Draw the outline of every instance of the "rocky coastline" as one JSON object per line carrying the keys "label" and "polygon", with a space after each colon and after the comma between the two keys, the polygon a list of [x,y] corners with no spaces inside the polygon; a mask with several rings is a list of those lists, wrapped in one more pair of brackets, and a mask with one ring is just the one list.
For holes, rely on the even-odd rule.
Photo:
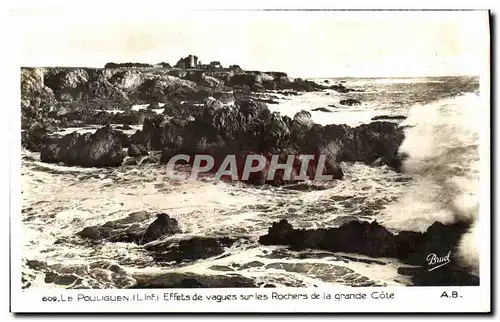
{"label": "rocky coastline", "polygon": [[[344,93],[351,91],[341,84],[326,86],[302,79],[289,79],[285,73],[271,73],[235,71],[195,71],[160,69],[102,69],[56,68],[35,69],[23,68],[21,72],[22,106],[22,146],[29,150],[40,152],[42,162],[59,163],[89,167],[105,167],[122,165],[126,156],[134,157],[146,155],[145,151],[160,151],[162,156],[159,161],[165,160],[167,156],[183,153],[190,155],[207,154],[217,157],[230,154],[257,154],[267,156],[271,154],[296,155],[307,154],[328,156],[325,174],[341,180],[342,172],[338,163],[344,161],[386,164],[399,170],[400,160],[396,150],[404,138],[403,130],[389,122],[376,122],[354,128],[343,125],[322,126],[312,122],[310,112],[303,111],[296,114],[293,119],[271,112],[265,103],[273,100],[264,98],[270,90],[291,95],[299,95],[303,92],[331,89]],[[56,129],[98,124],[103,126],[92,135],[73,133],[61,137],[53,134]],[[138,130],[132,135],[127,135],[118,129],[112,128],[110,124],[142,125],[142,130]],[[260,179],[250,180],[253,184],[283,184],[281,178],[267,182]],[[133,104],[149,104],[144,110],[131,110]],[[347,99],[339,103],[346,105],[360,104],[357,100]],[[329,150],[336,149],[332,146],[339,146],[340,152]],[[140,162],[127,160],[127,165]],[[122,151],[133,146],[130,152]]]}
{"label": "rocky coastline", "polygon": [[[401,172],[404,156],[397,151],[404,139],[404,129],[394,122],[379,121],[377,117],[370,123],[358,126],[314,124],[308,111],[300,111],[292,118],[271,112],[266,104],[273,104],[273,95],[300,95],[305,92],[332,90],[345,94],[355,90],[340,84],[319,84],[306,80],[289,78],[285,73],[248,71],[237,69],[205,70],[170,68],[146,68],[21,68],[22,146],[27,150],[40,153],[41,162],[86,167],[105,167],[138,166],[147,163],[165,164],[175,154],[208,154],[218,160],[229,153],[239,156],[237,161],[250,154],[263,155],[269,162],[271,154],[279,154],[282,161],[289,155],[311,154],[328,156],[324,173],[342,181],[341,162],[360,162],[375,166],[385,165]],[[429,272],[425,257],[430,253],[442,253],[455,249],[460,237],[469,227],[468,223],[443,224],[436,222],[423,233],[404,231],[396,234],[375,222],[352,221],[335,228],[296,229],[284,219],[270,226],[268,234],[259,237],[258,243],[262,245],[282,245],[292,250],[315,249],[332,252],[362,254],[373,258],[388,257],[397,259],[408,266],[401,267],[401,275],[411,275],[414,285],[478,285],[480,279],[462,270],[453,262],[440,270]],[[165,265],[174,262],[179,264],[220,256],[237,241],[233,238],[200,236],[176,239],[181,230],[177,221],[164,214],[137,212],[119,220],[83,228],[76,237],[90,243],[133,243],[143,248],[158,263]],[[169,273],[161,276],[136,276],[134,283],[123,283],[123,287],[274,287],[270,284],[261,285],[240,275],[200,276],[193,274]],[[301,180],[285,181],[282,173],[271,180],[266,179],[267,167],[244,181],[252,185],[284,185]],[[94,133],[57,135],[58,130],[87,125],[100,125]],[[347,96],[336,104],[342,106],[354,106],[362,103]],[[300,161],[294,160],[293,172],[295,176],[302,165]],[[132,105],[148,105],[143,110],[133,110]],[[132,134],[127,134],[131,126],[141,126]]]}

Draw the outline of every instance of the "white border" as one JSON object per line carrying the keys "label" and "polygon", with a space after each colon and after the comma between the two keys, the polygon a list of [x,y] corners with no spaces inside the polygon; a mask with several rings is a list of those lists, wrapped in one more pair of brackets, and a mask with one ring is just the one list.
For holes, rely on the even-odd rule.
{"label": "white border", "polygon": [[[21,294],[23,300],[15,303],[13,310],[19,312],[49,313],[56,312],[125,312],[133,313],[142,312],[168,313],[189,312],[218,313],[323,313],[370,313],[401,312],[412,313],[429,312],[434,313],[455,312],[460,313],[481,312],[485,313],[490,310],[489,297],[482,287],[334,287],[330,288],[317,288],[243,289],[239,288],[229,289],[183,289],[97,290],[28,290]],[[84,300],[86,297],[128,296],[130,300],[122,302]],[[308,300],[273,299],[273,293],[282,295],[293,294],[308,294]],[[365,299],[334,300],[334,293],[355,294],[365,294]],[[213,295],[228,296],[236,295],[237,300],[216,301],[206,298]],[[156,301],[144,301],[132,300],[136,296],[144,299],[146,295],[156,295]],[[171,293],[190,298],[189,300],[169,300]],[[241,295],[255,295],[253,300],[240,300]],[[374,299],[382,294],[392,294],[393,298]],[[267,300],[256,300],[256,294],[263,296],[267,295]],[[43,301],[44,297],[55,297],[57,301]],[[324,299],[324,293],[332,295],[333,299]],[[320,299],[312,299],[313,294],[318,294]],[[453,291],[457,294],[457,298],[452,298]],[[201,300],[191,300],[195,297],[201,297]],[[444,291],[448,297],[443,296]]]}
{"label": "white border", "polygon": [[[11,236],[12,248],[12,309],[32,309],[37,305],[35,298],[32,303],[27,298],[20,300],[21,293],[14,290],[17,284],[20,286],[20,255],[19,242],[20,222],[16,218],[16,214],[20,214],[20,184],[19,179],[20,137],[18,129],[20,128],[19,115],[19,68],[20,64],[16,64],[16,56],[13,50],[16,41],[14,24],[11,20],[8,26],[9,35],[7,50],[6,68],[7,82],[1,87],[7,91],[5,107],[9,107],[11,140],[10,149],[11,178],[10,185],[11,218],[12,226]],[[481,286],[470,290],[462,287],[468,299],[475,299],[480,302],[481,308],[477,307],[480,311],[484,311],[485,304],[489,304],[490,286],[490,230],[489,169],[489,145],[489,126],[484,126],[485,131],[481,136],[483,144],[482,155],[482,177],[481,192],[484,199],[482,203],[480,220],[481,232]],[[400,293],[410,293],[402,295],[413,307],[417,306],[425,311],[440,311],[435,300],[430,309],[426,310],[422,306],[422,298],[427,298],[422,292],[432,292],[431,288],[409,288],[396,291]],[[318,5],[316,1],[288,1],[287,5],[283,4],[273,6],[269,1],[256,1],[246,4],[245,8],[260,8],[264,6],[278,8],[290,7],[288,8],[324,7],[324,5]],[[198,9],[218,7],[228,7],[232,5],[224,1],[220,6],[213,2],[209,6],[205,6],[203,2],[184,2],[184,6],[177,4],[173,7],[182,8],[189,8],[196,4]],[[438,1],[428,1],[408,5],[407,8],[417,9],[423,7],[440,9],[441,5]],[[485,64],[485,73],[481,80],[481,90],[484,94],[483,88],[489,92],[489,66]],[[364,1],[361,6],[353,0],[345,4],[351,9],[371,7],[371,2]],[[395,312],[405,311],[404,303],[397,304],[390,310],[384,310],[383,306],[377,303],[375,308],[382,309],[382,312],[388,312],[397,309]],[[378,8],[390,8],[401,7],[400,2],[385,4],[378,4]],[[20,4],[25,7],[41,6],[39,1],[24,1]],[[123,6],[125,1],[111,1],[106,4],[114,8]],[[67,6],[67,1],[45,1],[42,6],[46,7],[47,3]],[[103,2],[90,0],[79,6],[98,6]],[[448,8],[462,8],[466,6],[457,1],[447,5]],[[355,313],[366,309],[367,301],[353,308]],[[467,308],[471,302],[458,304],[453,304],[455,310]],[[488,2],[485,6],[483,1],[475,1],[474,5],[484,8],[488,7]],[[489,124],[489,110],[484,116],[484,124]],[[263,303],[258,303],[257,311],[263,311]],[[306,309],[314,310],[314,305],[306,305]],[[72,10],[77,10],[74,3],[71,3]],[[143,1],[140,6],[144,5],[148,1]],[[272,304],[275,309],[279,304]],[[189,312],[193,312],[192,308],[188,308]],[[226,306],[223,311],[229,311]],[[97,310],[92,306],[91,311]],[[2,196],[8,196],[5,192]],[[321,306],[322,311],[326,308]],[[19,3],[13,7],[18,7]],[[489,99],[485,97],[485,102]],[[481,290],[478,295],[477,290]]]}

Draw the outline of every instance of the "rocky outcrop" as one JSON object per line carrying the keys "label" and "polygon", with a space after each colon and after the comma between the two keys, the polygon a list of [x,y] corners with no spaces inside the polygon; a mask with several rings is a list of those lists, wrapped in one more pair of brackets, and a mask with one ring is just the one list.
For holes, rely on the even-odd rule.
{"label": "rocky outcrop", "polygon": [[146,245],[143,247],[147,250],[157,263],[163,264],[174,263],[184,263],[214,257],[223,254],[226,248],[230,247],[235,241],[235,240],[228,237],[207,237],[191,236],[191,237],[179,239],[170,239]]}
{"label": "rocky outcrop", "polygon": [[114,129],[121,130],[131,130],[133,129],[130,125],[126,124],[118,126]]}
{"label": "rocky outcrop", "polygon": [[381,120],[403,120],[407,118],[406,116],[402,115],[378,115],[380,116],[376,116],[371,119],[372,121]]}
{"label": "rocky outcrop", "polygon": [[47,86],[53,90],[55,95],[58,100],[63,101],[81,100],[85,94],[90,77],[89,73],[84,69],[77,68],[73,69],[64,69],[56,73],[47,73],[45,76],[45,82]]}
{"label": "rocky outcrop", "polygon": [[81,134],[74,132],[59,139],[50,140],[42,146],[40,158],[42,162],[53,163],[57,163],[61,162],[70,165],[76,165],[86,167],[106,167],[121,166],[124,156],[122,148],[124,139],[123,134],[112,129],[110,125],[97,130],[94,134],[89,133]]}
{"label": "rocky outcrop", "polygon": [[174,218],[170,218],[167,214],[163,213],[159,213],[155,221],[151,223],[142,236],[141,243],[147,243],[158,239],[163,236],[168,236],[180,232],[180,229],[178,223]]}
{"label": "rocky outcrop", "polygon": [[314,111],[325,112],[329,112],[331,113],[332,111],[326,108],[322,107],[317,107],[319,108],[315,108],[310,111]]}
{"label": "rocky outcrop", "polygon": [[290,90],[302,92],[323,91],[321,90],[329,89],[329,87],[318,84],[312,81],[306,80],[300,78],[296,78],[292,82],[288,77],[280,76],[275,78],[271,81],[263,81],[262,84],[266,90]]}
{"label": "rocky outcrop", "polygon": [[[185,80],[168,74],[167,70],[115,69],[71,68],[48,68],[36,70],[47,88],[53,93],[54,99],[60,102],[92,105],[96,108],[105,108],[111,103],[126,105],[133,104],[146,104],[154,100],[165,102],[171,97],[182,96],[182,98],[196,97],[204,85]],[[22,89],[26,96],[31,97],[30,91]],[[21,71],[26,74],[32,72],[29,68]]]}
{"label": "rocky outcrop", "polygon": [[33,124],[37,123],[43,127],[51,126],[55,124],[55,122],[49,118],[49,113],[56,108],[56,100],[53,92],[49,87],[45,86],[43,77],[44,73],[43,69],[35,68],[21,68],[21,129],[29,129]]}
{"label": "rocky outcrop", "polygon": [[[310,165],[314,167],[322,154],[326,159],[326,174],[333,174],[335,178],[342,178],[342,172],[338,163],[344,161],[357,161],[372,164],[376,159],[381,164],[387,164],[398,169],[400,162],[397,150],[404,138],[403,130],[393,123],[387,122],[377,122],[353,128],[345,125],[333,125],[323,126],[313,123],[310,112],[302,111],[296,114],[293,119],[270,112],[266,105],[251,99],[239,99],[234,106],[226,105],[215,99],[208,99],[203,109],[196,115],[194,120],[188,121],[156,115],[146,118],[143,129],[132,136],[131,141],[135,144],[141,144],[148,149],[163,151],[161,161],[166,162],[175,154],[186,154],[192,156],[199,154],[207,154],[215,158],[215,171],[227,155],[235,155],[237,164],[244,164],[247,155],[256,154],[264,156],[267,161],[266,167],[254,182],[262,182],[269,165],[272,154],[280,154],[280,163],[286,162],[288,155],[310,154],[316,157]],[[301,162],[294,159],[293,176],[299,172]],[[266,182],[272,184],[283,184],[280,178],[275,182]],[[312,174],[312,169],[307,172]]]}
{"label": "rocky outcrop", "polygon": [[215,92],[222,92],[239,88],[244,88],[256,91],[265,89],[303,91],[315,91],[329,89],[344,91],[344,89],[324,86],[311,81],[299,79],[290,80],[285,73],[273,72],[265,73],[261,72],[232,70],[218,71],[187,71],[164,69],[137,69],[115,68],[111,69],[81,68],[51,68],[35,69],[23,68],[21,72],[22,76],[22,97],[25,105],[38,106],[41,101],[48,105],[52,101],[89,106],[106,109],[111,105],[148,104],[153,101],[164,102],[174,101],[178,99],[188,101],[201,101]]}
{"label": "rocky outcrop", "polygon": [[[64,120],[69,123],[83,117],[84,122],[123,123],[134,123],[143,118],[143,128],[129,138],[121,132],[112,130],[109,125],[92,135],[88,134],[82,135],[72,134],[56,142],[47,143],[41,157],[43,162],[62,162],[73,165],[96,166],[108,166],[121,164],[122,158],[121,148],[129,147],[129,156],[136,157],[147,154],[147,150],[164,151],[160,161],[168,162],[170,156],[177,154],[207,154],[215,157],[216,165],[221,165],[227,155],[236,155],[238,164],[243,168],[247,155],[256,154],[264,156],[266,160],[266,167],[248,182],[262,184],[267,175],[272,155],[278,154],[280,163],[285,163],[289,155],[297,156],[303,154],[313,155],[314,159],[307,171],[308,175],[314,176],[314,168],[322,155],[326,158],[326,174],[331,174],[337,179],[342,178],[342,171],[337,163],[345,161],[386,164],[398,169],[401,163],[398,153],[398,148],[404,138],[403,130],[393,123],[387,122],[375,122],[353,128],[345,125],[332,125],[322,126],[312,121],[310,112],[302,111],[296,114],[293,119],[270,111],[264,103],[241,96],[233,105],[225,104],[214,98],[206,98],[204,107],[183,104],[176,106],[166,105],[163,116],[149,110],[131,111],[114,114],[102,111],[88,114],[82,111],[75,111],[64,114]],[[102,156],[97,160],[85,154],[89,149],[84,146],[99,147]],[[295,157],[290,184],[299,174],[302,162]],[[276,179],[264,182],[277,185],[285,183],[279,169]],[[106,144],[93,144],[96,138]],[[172,117],[166,113],[177,116]]]}
{"label": "rocky outcrop", "polygon": [[21,135],[21,142],[22,146],[28,150],[35,152],[40,152],[40,151],[45,143],[49,138],[49,131],[47,126],[42,124],[43,123],[33,122],[28,129],[22,130]]}
{"label": "rocky outcrop", "polygon": [[390,122],[375,122],[368,124],[364,124],[354,128],[346,125],[333,125],[322,126],[316,123],[307,131],[299,127],[295,127],[292,136],[296,139],[295,143],[301,152],[311,154],[321,154],[326,155],[336,161],[362,162],[370,164],[381,157],[383,164],[387,164],[395,168],[399,168],[400,164],[400,158],[398,154],[398,150],[400,145],[404,139],[404,132],[398,125]]}
{"label": "rocky outcrop", "polygon": [[267,84],[267,86],[274,83],[274,77],[270,75],[264,73],[258,72],[246,73],[243,72],[234,74],[228,81],[227,84],[228,86],[245,88],[255,91],[264,90],[264,84]]}
{"label": "rocky outcrop", "polygon": [[[211,71],[196,71],[192,72],[164,69],[142,69],[110,68],[106,69],[86,68],[21,68],[21,77],[22,126],[27,129],[34,123],[57,125],[60,121],[63,127],[76,126],[83,124],[106,124],[110,123],[133,124],[142,124],[143,112],[129,111],[112,116],[103,114],[97,110],[123,109],[127,110],[134,104],[166,103],[165,114],[174,117],[189,115],[197,112],[190,104],[199,103],[208,97],[223,98],[225,93],[239,89],[258,91],[269,89],[279,90],[286,95],[296,94],[303,91],[316,91],[330,88],[304,79],[290,80],[285,73],[273,72],[265,73],[233,70]],[[263,100],[273,104],[274,100]],[[67,111],[59,113],[62,108]],[[181,102],[191,103],[186,105]],[[189,109],[188,113],[183,111]]]}
{"label": "rocky outcrop", "polygon": [[[341,252],[361,254],[373,257],[392,257],[400,260],[405,264],[421,266],[428,272],[430,268],[427,259],[430,253],[445,257],[448,253],[455,254],[455,250],[461,237],[470,226],[466,223],[457,223],[450,225],[446,225],[436,222],[423,233],[408,231],[404,231],[394,234],[376,222],[367,222],[351,221],[337,228],[327,228],[306,230],[302,229],[296,229],[284,219],[270,226],[268,233],[258,239],[260,244],[267,245],[287,245],[294,249],[319,249],[334,252]],[[453,276],[462,276],[463,280],[458,284],[448,284],[452,285],[463,285],[468,282],[475,283],[479,281],[472,277],[453,265]],[[422,276],[422,270],[407,271],[408,275],[414,275],[416,279],[426,279]],[[453,280],[452,276],[442,282]],[[433,280],[430,276],[427,281]],[[402,273],[406,270],[401,268]]]}
{"label": "rocky outcrop", "polygon": [[[65,112],[57,111],[52,117],[65,126],[79,126],[87,124],[143,124],[143,128],[129,138],[121,132],[111,132],[108,136],[99,131],[94,134],[76,135],[45,143],[47,130],[40,127],[23,135],[23,145],[29,149],[42,150],[42,162],[62,162],[73,165],[96,166],[113,166],[121,164],[123,154],[120,149],[135,145],[128,150],[131,157],[146,155],[144,150],[165,151],[164,156],[181,153],[190,155],[199,154],[209,154],[221,163],[228,154],[243,156],[257,154],[264,156],[269,164],[269,155],[278,154],[285,162],[287,155],[312,154],[318,161],[321,154],[327,158],[327,172],[340,179],[343,173],[337,163],[344,161],[356,161],[368,163],[387,164],[397,169],[401,164],[397,151],[403,139],[403,131],[392,123],[378,122],[353,128],[345,125],[333,125],[323,126],[313,123],[310,112],[302,111],[296,114],[293,119],[270,111],[259,95],[251,92],[265,87],[298,91],[322,90],[327,87],[302,79],[291,80],[283,73],[242,72],[233,71],[221,72],[185,72],[178,77],[171,75],[172,71],[161,70],[85,69],[54,69],[46,70],[43,78],[39,71],[25,81],[26,93],[39,93],[41,84],[47,84],[54,97],[66,104]],[[214,89],[195,83],[207,77],[212,77],[224,82],[225,86],[242,89],[233,91],[233,97],[225,91],[214,93]],[[114,113],[95,109],[98,105],[92,105],[97,99],[107,102],[106,108],[110,107],[110,102],[120,101],[126,112]],[[150,108],[138,111],[128,109],[132,103],[148,103]],[[153,110],[160,106],[158,102],[165,102],[163,114],[159,115]],[[255,182],[261,182],[266,173],[261,173]],[[294,173],[298,171],[295,167],[301,163],[294,159]],[[340,102],[354,105],[354,101],[344,100]],[[283,182],[279,179],[274,184]]]}
{"label": "rocky outcrop", "polygon": [[110,83],[108,77],[112,73],[103,69],[81,68],[46,68],[44,76],[45,84],[53,91],[58,101],[65,102],[75,102],[82,103],[91,102],[95,104],[102,105],[98,103],[108,104],[110,102],[126,103],[130,102],[125,92]]}
{"label": "rocky outcrop", "polygon": [[147,150],[144,146],[131,144],[127,152],[128,156],[133,157],[137,157],[141,156],[148,155],[148,151]]}
{"label": "rocky outcrop", "polygon": [[85,239],[96,241],[135,243],[141,245],[158,239],[164,236],[169,236],[180,232],[178,222],[174,219],[163,213],[156,215],[156,218],[152,223],[151,220],[155,215],[144,211],[129,214],[127,217],[113,221],[109,221],[102,225],[86,227],[81,231],[77,235]]}
{"label": "rocky outcrop", "polygon": [[161,108],[159,104],[160,103],[156,101],[152,103],[147,106],[147,109],[157,109]]}
{"label": "rocky outcrop", "polygon": [[232,246],[235,240],[227,237],[190,236],[176,237],[176,234],[181,233],[181,229],[177,220],[164,213],[155,215],[144,211],[129,214],[128,216],[117,220],[109,221],[102,225],[90,226],[77,233],[79,237],[95,242],[111,242],[134,243],[143,247],[157,263],[164,265],[185,263],[208,258],[220,255],[224,253],[228,247]]}
{"label": "rocky outcrop", "polygon": [[412,265],[422,265],[426,263],[426,257],[432,253],[446,255],[451,249],[452,253],[460,238],[468,228],[468,224],[459,223],[451,225],[446,225],[436,222],[423,233],[404,231],[394,234],[376,222],[367,222],[351,221],[337,228],[317,229],[311,230],[295,229],[286,220],[282,220],[273,224],[267,235],[261,236],[259,242],[265,245],[289,245],[294,248],[302,249],[307,248],[320,249],[335,252],[345,252],[362,254],[373,257],[393,257]]}
{"label": "rocky outcrop", "polygon": [[361,102],[355,99],[343,99],[345,100],[340,100],[339,104],[341,105],[348,106],[353,106],[360,105],[361,103]]}
{"label": "rocky outcrop", "polygon": [[347,93],[352,91],[354,90],[346,87],[342,84],[336,84],[329,87],[329,88],[338,92],[343,93]]}

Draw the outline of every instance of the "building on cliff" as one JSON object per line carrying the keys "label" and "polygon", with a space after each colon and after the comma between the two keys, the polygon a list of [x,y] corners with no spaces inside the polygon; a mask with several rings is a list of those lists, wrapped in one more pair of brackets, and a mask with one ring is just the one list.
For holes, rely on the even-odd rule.
{"label": "building on cliff", "polygon": [[213,61],[208,64],[202,64],[201,60],[199,60],[197,56],[193,55],[189,55],[189,56],[182,58],[177,62],[175,66],[176,68],[185,69],[193,68],[210,69],[221,69],[223,68],[220,62],[218,61]]}
{"label": "building on cliff", "polygon": [[199,63],[198,61],[198,57],[193,55],[189,55],[189,56],[180,59],[175,66],[175,67],[184,69],[189,68],[194,68],[198,67]]}

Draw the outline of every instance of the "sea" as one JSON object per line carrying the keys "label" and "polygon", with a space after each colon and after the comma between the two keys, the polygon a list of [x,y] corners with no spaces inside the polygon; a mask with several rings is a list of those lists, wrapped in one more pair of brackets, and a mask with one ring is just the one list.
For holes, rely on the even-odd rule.
{"label": "sea", "polygon": [[[315,250],[293,251],[281,246],[263,246],[258,244],[259,236],[264,235],[273,222],[286,219],[296,228],[308,229],[337,227],[351,220],[377,221],[395,233],[402,230],[424,231],[435,221],[450,223],[465,218],[477,223],[479,202],[480,152],[481,115],[489,110],[480,94],[478,77],[390,78],[322,78],[313,80],[324,85],[340,83],[356,91],[345,93],[328,90],[291,96],[271,92],[278,104],[268,104],[271,110],[291,117],[300,110],[310,111],[314,122],[322,124],[346,124],[353,126],[372,122],[373,117],[402,117],[389,119],[405,127],[405,139],[400,148],[408,157],[400,174],[386,166],[372,166],[361,163],[341,163],[346,178],[329,182],[306,182],[312,189],[293,189],[289,187],[251,186],[236,182],[218,181],[209,177],[172,182],[163,165],[151,164],[113,168],[85,168],[42,163],[37,153],[23,150],[21,160],[21,213],[22,271],[26,288],[124,288],[133,286],[136,274],[153,275],[168,272],[191,273],[205,275],[236,274],[279,287],[314,287],[338,285],[357,286],[410,286],[409,277],[398,274],[397,268],[405,265],[392,258],[370,258],[357,254],[332,253]],[[178,220],[183,233],[170,238],[188,238],[192,236],[230,237],[238,240],[221,255],[188,263],[158,264],[143,247],[132,243],[87,243],[74,237],[84,228],[123,218],[137,211],[165,213]],[[465,234],[460,245],[460,261],[472,274],[478,274],[478,250],[474,223],[470,232]],[[52,273],[71,274],[77,278],[61,284],[47,278],[47,268],[26,265],[27,261],[37,261],[48,264]],[[117,267],[124,272],[125,278],[116,281],[105,267]],[[347,98],[359,100],[362,104],[355,106],[342,106],[339,101]],[[95,126],[65,130],[95,131]],[[95,272],[96,263],[109,263],[99,266],[99,272]],[[260,265],[244,265],[258,261]]]}

